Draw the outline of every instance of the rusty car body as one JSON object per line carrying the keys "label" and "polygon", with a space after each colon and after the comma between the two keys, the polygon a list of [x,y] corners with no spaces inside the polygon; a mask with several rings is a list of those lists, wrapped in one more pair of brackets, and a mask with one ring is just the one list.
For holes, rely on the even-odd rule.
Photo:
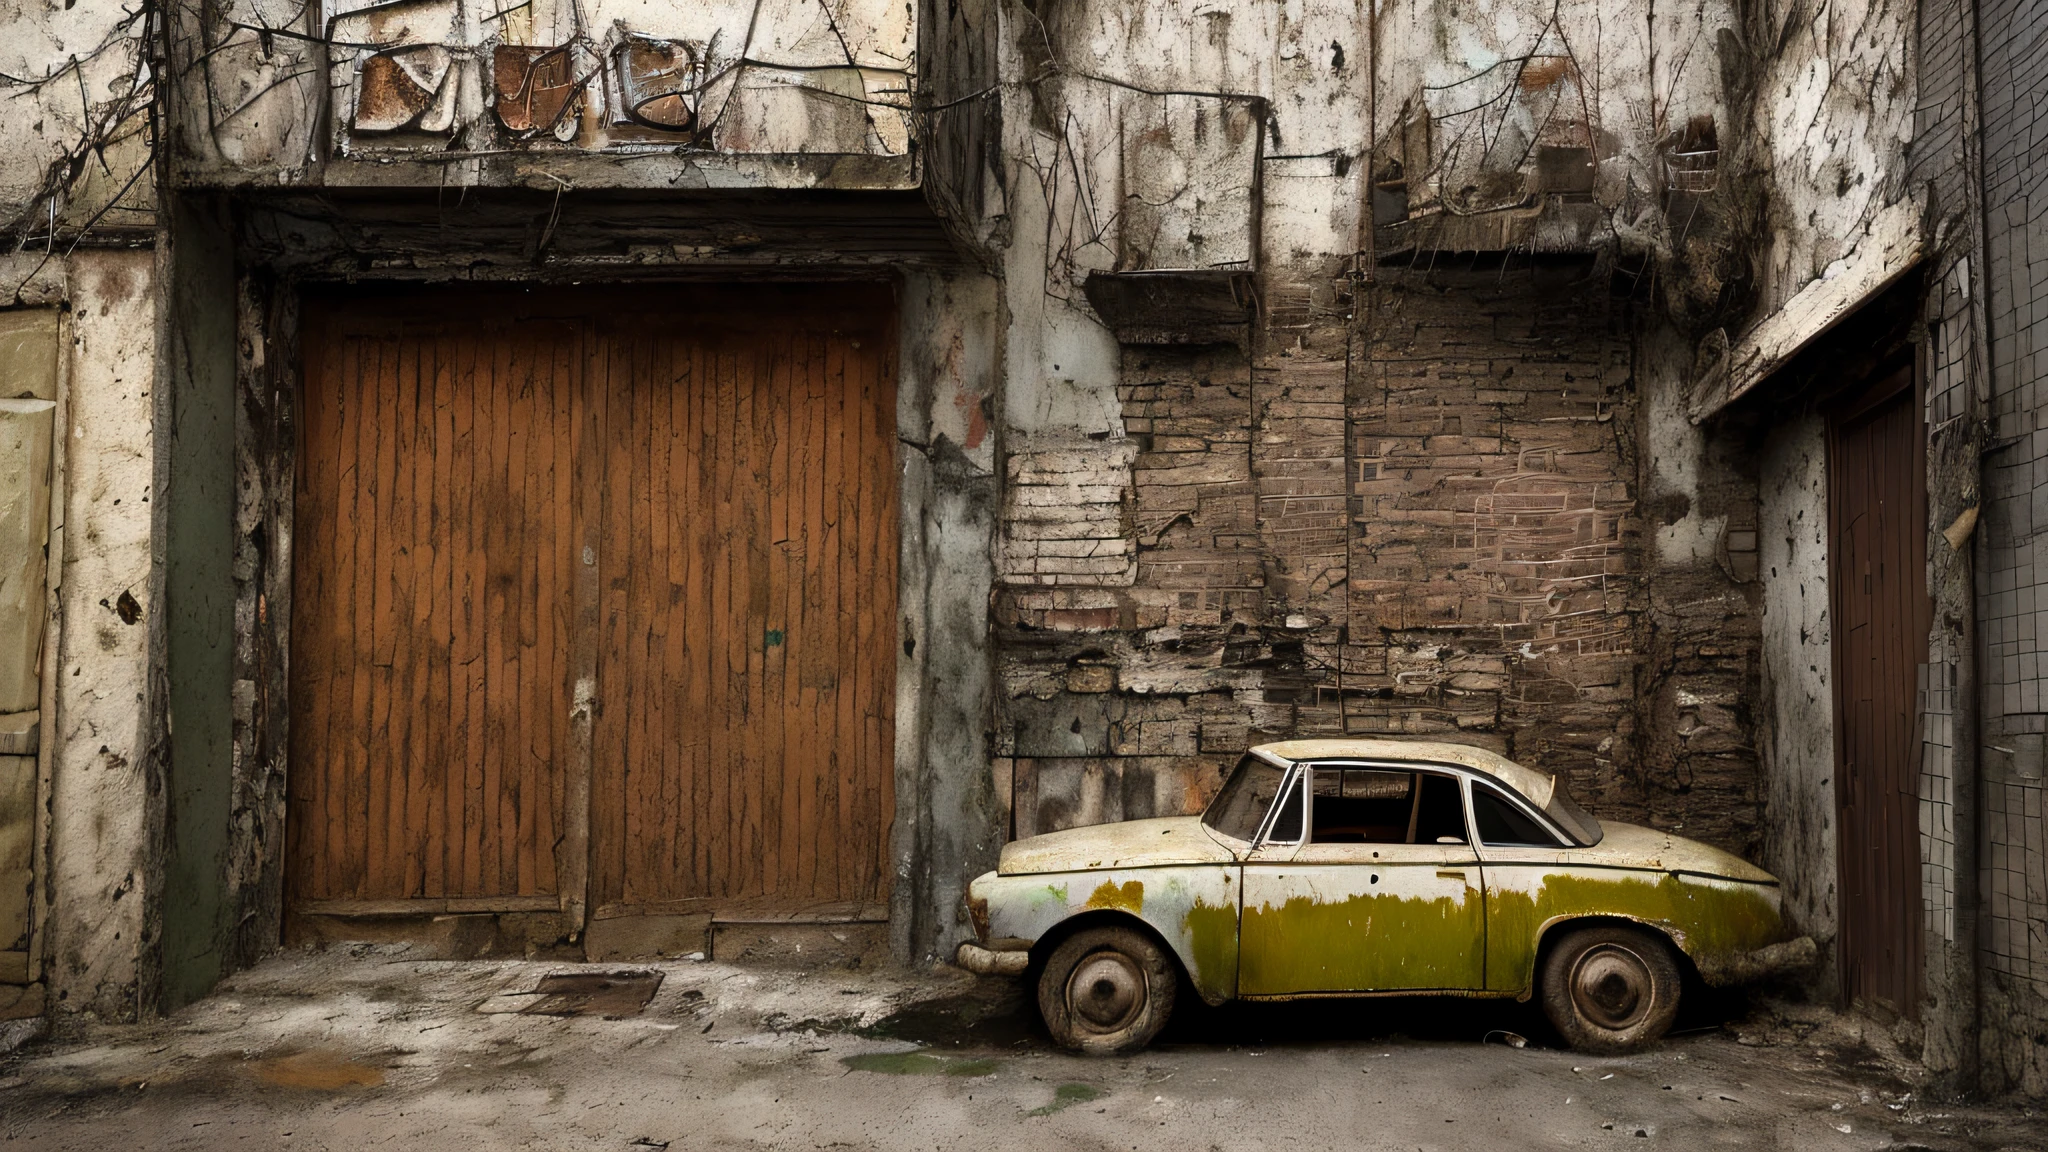
{"label": "rusty car body", "polygon": [[1811,939],[1787,939],[1777,879],[1734,855],[1677,835],[1585,815],[1554,778],[1482,749],[1454,744],[1377,740],[1299,740],[1258,746],[1247,753],[1203,815],[1129,821],[1050,833],[1007,845],[997,869],[972,881],[968,901],[978,940],[959,949],[961,965],[986,974],[1040,970],[1040,1005],[1049,1020],[1099,994],[1099,1030],[1055,1037],[1083,1050],[1127,1050],[1148,1027],[1126,1018],[1145,997],[1144,956],[1120,965],[1114,956],[1077,960],[1074,971],[1043,972],[1063,942],[1085,931],[1120,930],[1126,953],[1156,945],[1204,1002],[1422,993],[1525,999],[1545,989],[1545,958],[1565,939],[1577,949],[1547,981],[1562,1007],[1545,1002],[1567,1040],[1581,1047],[1622,1051],[1656,1039],[1675,1010],[1680,956],[1708,985],[1738,984],[1812,961]]}

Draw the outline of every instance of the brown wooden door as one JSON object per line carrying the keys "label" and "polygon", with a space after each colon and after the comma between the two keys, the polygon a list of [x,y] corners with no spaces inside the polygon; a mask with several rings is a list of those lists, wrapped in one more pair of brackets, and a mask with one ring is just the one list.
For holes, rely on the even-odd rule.
{"label": "brown wooden door", "polygon": [[[893,395],[887,316],[819,290],[669,290],[535,301],[506,293],[309,302],[295,520],[288,884],[296,911],[317,913],[582,909],[586,899],[653,909],[883,901],[893,753],[895,538]],[[589,701],[588,742],[579,740],[575,712]]]}
{"label": "brown wooden door", "polygon": [[798,311],[729,312],[651,329],[607,329],[593,359],[609,440],[601,533],[600,713],[593,784],[594,902],[602,912],[876,904],[884,898],[892,783],[896,566],[893,399],[885,334],[873,318],[811,308]]}
{"label": "brown wooden door", "polygon": [[1852,1000],[1877,1001],[1907,1016],[1916,1015],[1921,983],[1920,865],[1918,831],[1917,667],[1926,660],[1931,608],[1925,584],[1924,436],[1910,369],[1902,369],[1829,419],[1830,563],[1837,746],[1836,786],[1840,891],[1837,947],[1844,993]]}
{"label": "brown wooden door", "polygon": [[558,892],[557,840],[567,759],[569,549],[573,488],[568,449],[578,332],[563,323],[403,322],[373,310],[320,316],[309,326],[295,517],[289,811],[293,892],[301,902],[525,896],[544,904]]}

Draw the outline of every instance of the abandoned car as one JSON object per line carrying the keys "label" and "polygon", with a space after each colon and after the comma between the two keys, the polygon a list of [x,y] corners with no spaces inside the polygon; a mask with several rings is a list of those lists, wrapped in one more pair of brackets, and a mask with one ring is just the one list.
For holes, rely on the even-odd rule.
{"label": "abandoned car", "polygon": [[1334,996],[1434,994],[1525,999],[1535,994],[1564,1041],[1588,1052],[1626,1052],[1659,1039],[1675,1018],[1686,965],[1709,985],[1735,984],[1811,963],[1817,951],[1811,938],[1786,939],[1776,878],[1729,853],[1669,833],[1592,818],[1553,777],[1476,747],[1379,740],[1298,740],[1259,746],[1244,755],[1203,814],[1074,828],[1007,844],[997,869],[972,882],[967,901],[979,940],[958,950],[961,965],[984,974],[1036,973],[1038,1006],[1054,1039],[1070,1049],[1105,1054],[1143,1047],[1170,1017],[1182,976],[1204,1002]]}

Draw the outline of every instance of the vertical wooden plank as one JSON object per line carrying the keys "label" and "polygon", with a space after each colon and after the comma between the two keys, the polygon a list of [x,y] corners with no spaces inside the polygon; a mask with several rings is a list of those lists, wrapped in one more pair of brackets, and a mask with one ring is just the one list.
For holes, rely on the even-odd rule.
{"label": "vertical wooden plank", "polygon": [[485,513],[477,498],[487,429],[481,426],[477,374],[478,345],[474,334],[464,332],[452,337],[451,383],[455,394],[453,420],[457,445],[451,465],[451,533],[455,558],[451,571],[455,600],[454,642],[451,652],[451,723],[455,736],[449,772],[443,852],[447,861],[445,893],[473,893],[477,874],[469,842],[475,815],[471,781],[480,781],[483,754],[483,642],[484,594],[480,532]]}
{"label": "vertical wooden plank", "polygon": [[760,590],[761,708],[756,770],[760,783],[762,837],[759,894],[769,897],[786,894],[781,878],[784,861],[794,856],[794,847],[785,833],[785,824],[794,830],[793,814],[783,810],[793,791],[789,781],[800,753],[786,740],[789,709],[787,695],[791,622],[786,609],[790,547],[788,429],[790,379],[788,344],[769,345],[764,341],[761,346],[755,394],[759,404],[758,426],[762,435],[760,472],[763,500],[759,552],[759,569],[764,587]]}
{"label": "vertical wooden plank", "polygon": [[454,433],[452,363],[454,341],[445,333],[433,340],[433,432],[428,503],[427,539],[433,555],[428,616],[420,625],[431,640],[428,685],[423,702],[430,731],[425,764],[425,804],[421,819],[419,895],[433,897],[447,895],[446,823],[454,743],[451,739],[457,611],[454,596],[454,542],[451,538],[452,477],[457,455]]}
{"label": "vertical wooden plank", "polygon": [[527,403],[521,560],[524,603],[520,615],[524,631],[521,640],[521,734],[516,802],[512,816],[516,857],[507,864],[514,892],[538,895],[537,844],[537,809],[549,762],[546,746],[551,705],[546,676],[548,602],[546,538],[552,492],[546,465],[552,458],[551,396],[554,332],[552,323],[533,326],[532,393]]}
{"label": "vertical wooden plank", "polygon": [[693,381],[688,342],[671,332],[664,341],[664,360],[668,373],[662,408],[666,413],[662,472],[668,487],[668,500],[661,510],[667,544],[663,563],[669,585],[662,604],[672,617],[665,635],[661,660],[662,680],[669,687],[664,699],[664,721],[660,728],[664,766],[671,783],[666,815],[669,830],[661,858],[667,891],[687,891],[690,856],[686,836],[679,833],[690,826],[695,780],[687,728],[695,717],[689,705],[696,688],[688,661],[688,632],[692,622],[687,603],[693,559],[688,530],[695,513],[697,495],[687,434]]}
{"label": "vertical wooden plank", "polygon": [[[318,766],[312,807],[301,819],[308,838],[308,852],[297,877],[305,893],[326,898],[338,892],[330,854],[336,851],[335,826],[341,817],[336,719],[345,687],[343,642],[337,626],[347,586],[338,542],[348,471],[343,467],[343,445],[353,430],[347,419],[354,406],[349,397],[359,373],[355,350],[330,321],[313,329],[329,347],[322,359],[333,370],[317,393],[323,420],[310,418],[303,430],[302,458],[317,456],[324,462],[306,467],[312,500],[301,512],[299,541],[311,540],[323,567],[338,572],[334,579],[307,571],[308,562],[294,562],[294,574],[315,582],[311,597],[295,593],[295,601],[302,606],[328,605],[325,611],[295,610],[293,623],[323,645],[318,658],[322,680],[316,684],[294,684],[294,696],[308,700],[317,711],[317,724],[294,724],[294,764]],[[293,659],[293,670],[312,670],[316,658]],[[317,747],[309,755],[302,741],[314,736]],[[308,407],[313,405],[313,389],[309,387]]]}
{"label": "vertical wooden plank", "polygon": [[675,736],[680,710],[676,704],[680,688],[672,656],[687,620],[675,611],[683,542],[674,530],[678,499],[675,405],[678,388],[677,344],[673,332],[658,332],[652,345],[649,406],[651,457],[645,469],[651,498],[648,568],[651,598],[646,609],[650,626],[649,673],[660,692],[647,702],[648,765],[659,780],[659,834],[649,838],[648,854],[661,891],[674,891],[677,873],[675,830],[681,817],[679,797],[684,784]]}
{"label": "vertical wooden plank", "polygon": [[356,647],[368,647],[367,662],[359,651],[352,684],[347,770],[342,808],[345,822],[344,844],[349,845],[343,891],[350,896],[361,896],[368,878],[368,832],[369,790],[366,772],[373,734],[378,536],[380,514],[378,458],[379,422],[373,416],[380,406],[383,373],[387,370],[386,342],[380,338],[367,339],[365,370],[360,391],[357,515],[350,522],[355,579],[351,588],[354,614],[351,626]]}
{"label": "vertical wooden plank", "polygon": [[614,314],[604,323],[603,379],[585,382],[607,407],[589,453],[577,451],[578,465],[597,481],[578,480],[602,559],[593,592],[595,674],[604,706],[590,733],[589,880],[594,899],[641,903],[702,896],[730,899],[769,896],[790,907],[836,898],[877,899],[884,881],[894,636],[894,440],[885,342],[862,329],[864,348],[788,322],[801,308],[759,319],[760,304],[706,296],[704,308],[675,307],[655,317]]}
{"label": "vertical wooden plank", "polygon": [[735,530],[744,550],[746,613],[742,634],[745,674],[745,714],[749,721],[741,729],[745,847],[739,875],[747,897],[765,895],[760,882],[769,857],[768,830],[764,821],[769,767],[765,762],[764,726],[768,713],[765,635],[768,628],[768,529],[770,429],[766,402],[769,382],[765,341],[750,341],[742,360],[741,396],[743,441],[746,464],[738,494],[742,517]]}
{"label": "vertical wooden plank", "polygon": [[471,333],[467,341],[471,403],[475,412],[470,543],[474,635],[469,709],[471,757],[464,774],[462,813],[462,894],[473,895],[482,892],[486,867],[482,843],[489,766],[496,753],[490,697],[494,678],[496,620],[498,616],[489,561],[498,503],[494,494],[500,449],[500,430],[497,420],[495,358],[489,338],[497,333]]}
{"label": "vertical wooden plank", "polygon": [[576,326],[572,411],[573,467],[568,515],[572,526],[573,614],[569,633],[571,686],[568,767],[564,790],[564,831],[558,862],[565,917],[574,932],[585,930],[592,895],[593,854],[591,840],[596,820],[596,785],[594,767],[596,713],[601,685],[598,653],[603,475],[600,455],[605,374],[603,342],[593,323],[586,320]]}
{"label": "vertical wooden plank", "polygon": [[688,858],[689,894],[709,893],[712,880],[708,846],[712,828],[710,746],[712,742],[715,694],[709,665],[713,631],[710,575],[715,564],[712,529],[716,522],[711,479],[715,456],[708,435],[715,388],[704,342],[692,334],[687,351],[690,367],[684,440],[691,497],[687,509],[688,574],[683,609],[689,616],[685,659],[690,690],[683,700],[688,710],[684,746],[691,783],[690,818],[681,835]]}
{"label": "vertical wooden plank", "polygon": [[800,541],[790,598],[791,661],[788,742],[791,766],[787,787],[794,799],[786,816],[796,828],[786,837],[785,882],[804,899],[816,898],[821,817],[817,781],[830,753],[819,721],[827,695],[824,686],[837,667],[823,626],[827,623],[827,597],[822,581],[827,562],[823,515],[823,387],[810,340],[789,341],[792,427],[792,534]]}
{"label": "vertical wooden plank", "polygon": [[375,542],[371,610],[371,708],[363,768],[367,802],[363,818],[367,854],[364,894],[390,890],[392,852],[389,815],[392,809],[393,668],[400,629],[397,600],[402,542],[399,532],[399,461],[404,415],[394,412],[402,397],[405,347],[395,336],[385,338],[377,384],[376,450],[373,530]]}
{"label": "vertical wooden plank", "polygon": [[569,726],[573,702],[573,651],[570,637],[574,610],[573,592],[581,544],[575,535],[574,434],[576,377],[581,370],[576,329],[565,326],[558,332],[553,355],[552,434],[550,529],[545,554],[550,563],[549,629],[547,697],[549,776],[536,819],[536,867],[541,891],[561,892],[562,875],[554,855],[568,804],[565,775],[572,769]]}
{"label": "vertical wooden plank", "polygon": [[529,476],[527,454],[533,387],[534,336],[530,324],[519,324],[516,338],[501,343],[507,359],[500,380],[500,393],[508,426],[505,444],[505,506],[501,553],[495,564],[505,585],[504,645],[497,671],[503,677],[492,697],[502,713],[498,784],[492,795],[496,805],[490,829],[495,892],[517,890],[518,801],[524,763],[523,657],[532,628],[529,612],[526,493]]}
{"label": "vertical wooden plank", "polygon": [[301,561],[293,565],[293,597],[296,604],[330,606],[322,610],[293,613],[290,698],[293,772],[287,832],[292,851],[286,877],[298,890],[316,898],[327,893],[331,872],[325,867],[332,773],[329,730],[338,656],[331,606],[339,592],[329,577],[335,561],[334,535],[340,496],[338,444],[345,410],[339,398],[351,377],[343,363],[344,342],[336,337],[325,309],[308,309],[296,476],[297,545]]}
{"label": "vertical wooden plank", "polygon": [[644,324],[630,332],[628,370],[620,385],[626,417],[614,441],[621,451],[619,475],[624,476],[619,512],[622,517],[624,553],[627,557],[617,627],[620,663],[634,687],[618,701],[624,706],[618,719],[625,750],[622,764],[627,780],[626,840],[629,902],[640,903],[652,895],[648,884],[654,877],[650,856],[659,815],[654,806],[660,772],[652,759],[658,757],[646,730],[650,689],[647,650],[652,621],[648,617],[648,533],[652,507],[651,476],[647,475],[652,435],[649,406],[652,392],[649,379],[652,335]]}
{"label": "vertical wooden plank", "polygon": [[[848,504],[851,450],[859,449],[847,439],[848,409],[843,377],[832,361],[829,337],[812,330],[806,333],[806,347],[819,397],[819,410],[824,432],[822,509],[819,516],[823,561],[820,577],[821,615],[817,640],[835,671],[832,691],[821,698],[820,716],[830,735],[814,762],[813,794],[818,798],[817,827],[829,831],[838,825],[844,771],[852,766],[844,753],[844,734],[857,694],[858,676],[846,638],[849,612],[858,602],[858,575],[847,545],[855,529]],[[837,839],[820,842],[815,849],[813,891],[837,897],[844,866]]]}
{"label": "vertical wooden plank", "polygon": [[653,655],[668,614],[658,608],[654,563],[659,545],[655,535],[664,486],[656,466],[663,433],[655,416],[655,399],[663,389],[656,372],[659,334],[648,325],[633,339],[633,432],[627,439],[633,454],[633,562],[631,658],[639,691],[633,692],[633,755],[629,761],[636,801],[633,846],[644,891],[651,896],[665,880],[659,860],[667,840],[662,799],[666,782],[666,752],[654,726],[668,689]]}
{"label": "vertical wooden plank", "polygon": [[393,653],[394,692],[393,739],[388,751],[392,780],[387,883],[403,897],[420,893],[426,750],[423,743],[428,727],[419,707],[430,643],[423,631],[427,621],[422,609],[432,607],[422,588],[431,565],[431,543],[425,528],[427,500],[421,486],[431,478],[431,435],[421,435],[430,422],[431,340],[413,340],[404,351],[399,399],[392,416],[399,422],[399,455],[394,494],[394,527],[403,542],[395,562],[394,610],[399,631]]}

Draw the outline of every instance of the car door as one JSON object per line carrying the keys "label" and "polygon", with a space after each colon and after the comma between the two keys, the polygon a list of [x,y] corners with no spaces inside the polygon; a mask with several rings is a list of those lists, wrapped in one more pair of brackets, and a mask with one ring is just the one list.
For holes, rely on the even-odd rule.
{"label": "car door", "polygon": [[1348,762],[1298,765],[1264,838],[1248,853],[1243,872],[1238,994],[1246,997],[1353,992],[1475,990],[1484,988],[1484,904],[1477,858],[1471,845],[1460,779],[1453,774],[1400,764]]}
{"label": "car door", "polygon": [[1571,848],[1526,803],[1489,784],[1475,781],[1471,786],[1475,832],[1487,898],[1488,940],[1485,987],[1489,990],[1518,992],[1532,984],[1540,932],[1544,923],[1559,914],[1601,912],[1615,887],[1632,879],[1632,874],[1608,868],[1575,867]]}

